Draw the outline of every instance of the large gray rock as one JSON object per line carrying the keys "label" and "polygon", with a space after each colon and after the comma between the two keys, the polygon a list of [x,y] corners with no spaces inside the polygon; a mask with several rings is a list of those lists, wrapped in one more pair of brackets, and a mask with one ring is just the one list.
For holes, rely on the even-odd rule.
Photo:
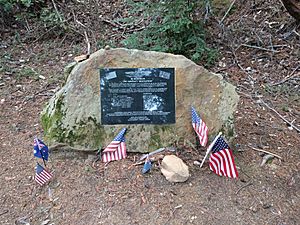
{"label": "large gray rock", "polygon": [[[229,138],[233,136],[233,115],[239,99],[234,86],[224,81],[221,75],[212,73],[183,56],[149,51],[131,50],[118,48],[107,50],[102,49],[91,55],[89,59],[78,64],[74,68],[71,72],[64,86],[53,97],[49,102],[42,113],[42,125],[44,129],[46,139],[50,144],[59,143],[64,143],[79,149],[92,149],[109,144],[117,133],[124,127],[128,128],[126,135],[126,143],[128,152],[147,152],[161,147],[165,147],[181,141],[188,140],[193,143],[195,142],[195,134],[192,128],[191,119],[190,107],[194,106],[197,111],[208,126],[210,138],[221,130]],[[176,124],[168,125],[101,125],[100,102],[99,68],[103,67],[122,68],[126,67],[131,68],[153,68],[174,67],[176,72]]]}

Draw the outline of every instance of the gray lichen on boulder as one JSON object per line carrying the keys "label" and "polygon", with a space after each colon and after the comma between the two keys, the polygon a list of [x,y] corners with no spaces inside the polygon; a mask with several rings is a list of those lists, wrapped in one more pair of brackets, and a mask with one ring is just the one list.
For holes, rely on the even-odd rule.
{"label": "gray lichen on boulder", "polygon": [[[100,50],[91,55],[89,59],[75,65],[71,71],[64,86],[54,95],[42,112],[42,124],[47,141],[51,144],[59,142],[64,143],[77,148],[86,149],[92,149],[109,144],[122,127],[127,127],[126,140],[127,150],[131,152],[148,152],[164,146],[168,146],[181,139],[187,139],[191,142],[195,142],[195,135],[191,125],[190,107],[194,106],[197,111],[209,127],[210,139],[218,132],[222,130],[228,138],[233,135],[234,131],[233,117],[239,98],[235,91],[235,87],[224,80],[221,75],[212,73],[183,56],[157,52],[124,49],[120,48],[118,49]],[[133,125],[102,125],[100,120],[101,116],[99,73],[99,68],[106,68],[155,68],[174,67],[176,75],[175,79],[176,99],[176,124],[166,125],[147,125],[143,124]]]}

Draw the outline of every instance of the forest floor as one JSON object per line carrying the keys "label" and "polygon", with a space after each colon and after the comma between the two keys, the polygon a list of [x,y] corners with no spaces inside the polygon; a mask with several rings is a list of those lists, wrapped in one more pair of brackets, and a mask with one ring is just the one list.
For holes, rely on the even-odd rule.
{"label": "forest floor", "polygon": [[[227,14],[222,25],[218,24],[226,10],[208,20],[207,27],[210,32],[208,43],[220,50],[220,57],[217,63],[209,69],[222,74],[227,81],[235,85],[241,97],[235,117],[236,136],[232,147],[239,173],[239,179],[230,179],[217,176],[210,171],[206,162],[202,168],[192,164],[196,160],[201,160],[206,149],[200,148],[196,151],[189,146],[178,146],[177,155],[184,160],[189,167],[191,175],[187,182],[173,184],[168,182],[156,166],[146,175],[141,175],[141,166],[130,166],[139,155],[131,153],[127,159],[110,163],[106,168],[100,163],[93,163],[94,156],[71,158],[50,158],[48,164],[54,172],[54,178],[49,184],[41,187],[34,182],[35,159],[33,155],[33,139],[35,135],[43,137],[43,131],[40,124],[40,113],[49,99],[64,84],[63,68],[77,56],[86,53],[85,36],[67,33],[56,38],[48,37],[49,33],[38,32],[33,25],[27,24],[25,29],[18,29],[18,26],[1,31],[0,54],[0,149],[1,158],[0,224],[6,225],[17,224],[70,224],[198,224],[265,224],[292,225],[300,224],[300,134],[297,130],[300,126],[300,40],[299,29],[294,30],[294,21],[278,1],[258,1],[236,2],[232,13]],[[125,16],[126,6],[120,1],[90,1],[101,6],[83,5],[74,2],[67,5],[69,9],[73,7],[77,20],[90,26],[88,33],[91,38],[92,52],[111,39],[122,38],[122,31],[99,18],[113,20],[120,16]],[[275,157],[261,167],[263,153],[254,149],[265,150],[276,154],[282,158]],[[288,124],[283,118],[292,124]]]}

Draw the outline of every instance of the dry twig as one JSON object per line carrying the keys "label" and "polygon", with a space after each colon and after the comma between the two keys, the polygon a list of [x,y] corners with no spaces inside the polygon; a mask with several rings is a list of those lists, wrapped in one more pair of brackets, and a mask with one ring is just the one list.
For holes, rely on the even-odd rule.
{"label": "dry twig", "polygon": [[4,211],[0,213],[0,217],[1,216],[9,212],[8,208],[7,210],[6,208]]}
{"label": "dry twig", "polygon": [[250,148],[256,151],[267,153],[267,154],[272,155],[275,157],[276,157],[282,160],[282,157],[278,155],[265,150],[256,148],[250,145],[248,145]]}
{"label": "dry twig", "polygon": [[299,69],[300,65],[298,65],[291,73],[282,80],[276,83],[269,85],[271,86],[275,86],[283,83],[291,79],[300,75],[299,73],[297,74],[293,74]]}
{"label": "dry twig", "polygon": [[260,98],[261,102],[268,108],[274,112],[283,120],[292,127],[298,132],[300,133],[300,129],[287,120],[279,113],[273,108],[271,107]]}
{"label": "dry twig", "polygon": [[236,1],[237,0],[233,0],[226,12],[225,14],[219,23],[220,24],[222,24],[224,20],[228,14],[231,10]]}
{"label": "dry twig", "polygon": [[[118,28],[119,29],[123,30],[123,34],[122,32],[123,36],[125,32],[128,33],[136,32],[141,30],[145,29],[145,26],[137,27],[139,25],[144,21],[143,19],[138,22],[134,24],[122,24],[116,21],[111,21],[103,18],[102,21],[107,23],[113,26]],[[120,35],[119,33],[118,35]],[[131,29],[128,29],[129,28]]]}
{"label": "dry twig", "polygon": [[87,49],[87,56],[90,56],[90,44],[87,33],[88,32],[84,31],[85,39],[86,37]]}
{"label": "dry twig", "polygon": [[252,185],[254,184],[250,182],[241,187],[236,191],[236,195],[237,194],[243,189],[251,185]]}
{"label": "dry twig", "polygon": [[63,22],[63,20],[60,14],[54,1],[55,0],[52,0],[52,3],[56,12],[56,13],[59,18],[60,22]]}
{"label": "dry twig", "polygon": [[250,48],[259,49],[260,50],[267,51],[275,53],[281,52],[273,49],[269,49],[257,46],[250,45],[246,44],[241,44],[241,46],[242,46]]}

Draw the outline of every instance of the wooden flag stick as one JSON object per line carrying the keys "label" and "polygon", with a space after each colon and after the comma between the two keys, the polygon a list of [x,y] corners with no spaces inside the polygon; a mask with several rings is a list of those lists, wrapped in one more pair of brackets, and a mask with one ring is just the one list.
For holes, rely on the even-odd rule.
{"label": "wooden flag stick", "polygon": [[222,134],[222,132],[219,132],[219,133],[215,138],[212,143],[211,143],[207,149],[205,156],[201,163],[200,168],[201,168],[205,161],[212,148],[217,140]]}
{"label": "wooden flag stick", "polygon": [[40,148],[39,142],[37,136],[35,139],[40,153],[45,167],[46,167],[46,162],[45,161],[44,156],[41,149]]}

